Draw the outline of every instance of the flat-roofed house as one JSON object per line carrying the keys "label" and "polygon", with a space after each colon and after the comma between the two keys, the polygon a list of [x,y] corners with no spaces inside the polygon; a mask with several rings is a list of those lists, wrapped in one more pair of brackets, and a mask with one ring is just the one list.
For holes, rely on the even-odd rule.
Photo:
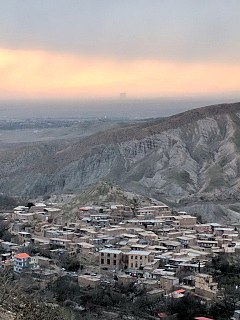
{"label": "flat-roofed house", "polygon": [[128,269],[139,269],[153,262],[154,261],[154,257],[151,253],[150,251],[138,250],[132,250],[127,253],[126,254],[128,258]]}
{"label": "flat-roofed house", "polygon": [[69,245],[71,242],[72,241],[68,239],[58,238],[51,238],[48,240],[50,240],[49,244],[53,246],[65,247],[69,246]]}
{"label": "flat-roofed house", "polygon": [[99,286],[100,286],[101,280],[99,277],[87,275],[79,275],[78,278],[78,283],[81,287],[85,287],[96,288]]}
{"label": "flat-roofed house", "polygon": [[199,274],[196,275],[195,280],[195,293],[199,295],[209,299],[213,299],[216,298],[217,292],[217,283],[215,282],[213,282],[213,277],[211,276],[212,275],[199,273]]}
{"label": "flat-roofed house", "polygon": [[167,293],[171,293],[169,292],[173,291],[175,285],[176,287],[179,283],[179,279],[177,277],[171,276],[162,276],[161,278],[160,276],[160,280],[159,278],[161,288]]}
{"label": "flat-roofed house", "polygon": [[175,216],[175,220],[177,225],[178,226],[183,229],[195,229],[195,226],[197,222],[197,218],[188,214],[184,214],[183,212],[178,212],[183,214],[179,215],[180,216]]}
{"label": "flat-roofed house", "polygon": [[24,231],[19,231],[18,233],[18,237],[21,242],[23,242],[30,241],[31,237],[31,233]]}
{"label": "flat-roofed house", "polygon": [[99,251],[99,261],[100,267],[119,270],[120,269],[123,267],[122,252],[121,250],[113,249],[106,249]]}

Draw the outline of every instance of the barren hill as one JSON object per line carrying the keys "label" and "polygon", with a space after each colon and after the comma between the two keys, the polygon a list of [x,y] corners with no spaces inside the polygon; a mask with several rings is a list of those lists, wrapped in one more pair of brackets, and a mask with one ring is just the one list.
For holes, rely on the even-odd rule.
{"label": "barren hill", "polygon": [[26,146],[0,152],[0,192],[10,195],[32,195],[74,192],[78,191],[103,179],[111,181],[129,190],[158,198],[181,199],[195,197],[207,197],[211,199],[219,199],[238,198],[240,186],[240,103],[211,106],[197,109],[166,118],[156,119],[117,126],[81,139],[30,144]]}

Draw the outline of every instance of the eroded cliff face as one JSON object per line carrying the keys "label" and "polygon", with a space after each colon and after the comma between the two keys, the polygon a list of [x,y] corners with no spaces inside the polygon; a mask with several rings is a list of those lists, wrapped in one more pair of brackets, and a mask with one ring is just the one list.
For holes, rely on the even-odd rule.
{"label": "eroded cliff face", "polygon": [[218,106],[212,107],[205,110],[200,109],[165,119],[134,126],[111,130],[78,141],[73,143],[37,144],[15,150],[4,151],[0,153],[1,166],[0,171],[0,192],[17,195],[36,195],[48,193],[66,193],[71,191],[76,192],[103,179],[112,181],[127,189],[157,197],[161,195],[178,199],[195,196],[220,197],[239,197],[240,181],[240,161],[239,157],[240,143],[240,104],[221,107],[221,113]]}
{"label": "eroded cliff face", "polygon": [[121,153],[128,168],[125,173],[123,181],[131,187],[139,187],[138,184],[145,190],[149,190],[151,195],[162,194],[182,198],[191,195],[206,194],[210,195],[224,192],[226,196],[233,194],[237,195],[240,186],[239,175],[239,154],[236,142],[238,128],[230,116],[226,114],[215,118],[208,118],[197,121],[173,130],[168,130],[160,134],[157,134],[137,142],[133,141],[125,143],[120,146]]}

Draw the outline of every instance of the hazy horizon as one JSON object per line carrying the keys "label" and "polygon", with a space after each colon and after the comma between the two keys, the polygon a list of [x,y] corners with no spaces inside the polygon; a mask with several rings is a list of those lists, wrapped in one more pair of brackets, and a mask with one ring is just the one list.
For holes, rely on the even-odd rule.
{"label": "hazy horizon", "polygon": [[140,119],[164,117],[179,113],[191,109],[202,107],[209,105],[216,104],[236,102],[240,101],[229,97],[222,97],[218,98],[214,97],[203,97],[199,98],[181,98],[133,99],[97,99],[75,100],[43,100],[0,100],[0,120],[36,118],[42,118],[85,119],[96,118],[119,119]]}

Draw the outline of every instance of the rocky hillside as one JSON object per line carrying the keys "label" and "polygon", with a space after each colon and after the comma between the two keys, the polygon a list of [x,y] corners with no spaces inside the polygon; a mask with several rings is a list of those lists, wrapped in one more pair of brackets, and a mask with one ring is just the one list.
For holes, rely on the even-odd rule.
{"label": "rocky hillside", "polygon": [[111,181],[129,190],[161,199],[171,199],[175,200],[195,198],[220,199],[239,198],[240,182],[240,103],[211,106],[197,109],[166,118],[156,119],[132,124],[119,126],[78,140],[61,142],[39,143],[0,152],[0,192],[10,195],[31,195],[76,192],[103,179]]}
{"label": "rocky hillside", "polygon": [[61,204],[58,199],[59,197],[55,196],[49,199],[49,202],[56,201],[58,202],[58,206],[62,208],[65,216],[71,216],[72,214],[79,213],[79,208],[82,206],[103,206],[107,207],[110,205],[118,204],[127,205],[131,207],[138,206],[163,205],[163,203],[154,199],[134,193],[130,192],[124,190],[118,186],[105,181],[101,181],[91,187],[87,188],[79,194],[74,196],[66,203],[62,205]]}

